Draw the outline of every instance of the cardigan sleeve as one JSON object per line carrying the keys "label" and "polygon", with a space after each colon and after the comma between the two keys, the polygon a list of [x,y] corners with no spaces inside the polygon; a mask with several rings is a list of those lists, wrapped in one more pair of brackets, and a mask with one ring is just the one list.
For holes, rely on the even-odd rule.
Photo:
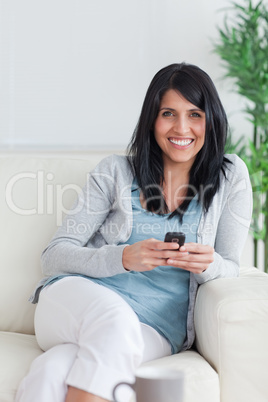
{"label": "cardigan sleeve", "polygon": [[125,245],[107,244],[103,238],[99,236],[102,240],[102,244],[96,244],[96,233],[100,234],[101,227],[107,218],[109,214],[114,213],[113,209],[116,197],[117,178],[114,166],[114,158],[111,156],[102,161],[88,176],[88,180],[75,205],[66,216],[61,227],[59,227],[55,235],[42,254],[41,259],[43,274],[47,276],[69,273],[77,273],[89,276],[96,277],[111,276],[120,273],[127,273],[122,264],[122,255]]}
{"label": "cardigan sleeve", "polygon": [[[208,269],[201,274],[196,274],[195,277],[199,284],[213,279],[225,277],[235,277],[239,275],[240,258],[246,241],[251,220],[252,210],[252,192],[251,185],[247,168],[243,161],[235,155],[233,170],[233,177],[227,176],[224,187],[221,192],[221,196],[224,200],[222,209],[218,212],[220,215],[217,224],[214,244],[210,244],[215,250],[213,263],[209,265]],[[206,245],[206,238],[204,235],[204,242]],[[218,208],[214,205],[214,211]]]}

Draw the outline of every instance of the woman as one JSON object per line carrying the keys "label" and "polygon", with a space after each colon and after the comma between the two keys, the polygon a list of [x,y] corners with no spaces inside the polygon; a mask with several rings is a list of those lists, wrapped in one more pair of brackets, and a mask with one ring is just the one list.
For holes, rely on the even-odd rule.
{"label": "woman", "polygon": [[[128,156],[111,156],[103,160],[92,172],[78,201],[42,255],[43,268],[45,276],[32,298],[32,302],[38,302],[35,319],[37,341],[45,353],[35,360],[28,375],[23,381],[17,393],[17,401],[79,401],[98,402],[111,400],[113,386],[120,381],[133,381],[135,370],[142,362],[168,355],[190,348],[194,340],[193,310],[198,285],[216,278],[238,276],[240,255],[246,239],[251,216],[251,189],[247,170],[243,162],[235,155],[224,156],[227,127],[227,119],[216,90],[209,76],[196,66],[181,63],[168,66],[157,73],[148,88],[138,124],[128,149]],[[166,231],[183,231],[186,235],[186,244],[180,248],[176,243],[163,241]]]}

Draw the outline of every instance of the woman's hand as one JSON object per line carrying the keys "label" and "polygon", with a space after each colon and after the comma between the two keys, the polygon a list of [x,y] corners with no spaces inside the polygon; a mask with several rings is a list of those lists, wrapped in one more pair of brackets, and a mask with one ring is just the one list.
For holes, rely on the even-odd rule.
{"label": "woman's hand", "polygon": [[127,270],[140,271],[148,271],[162,265],[171,265],[166,262],[170,258],[177,258],[179,245],[176,243],[160,241],[152,238],[135,243],[124,248],[122,260],[124,268]]}
{"label": "woman's hand", "polygon": [[214,248],[210,246],[194,243],[186,243],[184,246],[180,247],[180,251],[177,252],[176,258],[169,258],[167,261],[167,265],[169,265],[183,269],[194,273],[195,274],[199,274],[205,271],[214,260]]}

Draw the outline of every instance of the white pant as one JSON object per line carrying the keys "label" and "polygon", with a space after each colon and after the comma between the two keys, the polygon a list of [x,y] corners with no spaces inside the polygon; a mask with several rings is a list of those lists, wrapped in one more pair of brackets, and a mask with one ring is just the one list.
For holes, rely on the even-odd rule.
{"label": "white pant", "polygon": [[16,396],[16,402],[65,402],[68,385],[75,387],[100,396],[105,399],[112,400],[112,391],[114,386],[121,381],[134,382],[135,372],[140,363],[172,354],[170,344],[150,326],[140,323],[132,308],[116,293],[87,279],[79,277],[66,277],[42,290],[36,310],[35,319],[35,326],[37,341],[41,348],[46,352],[34,360],[28,374],[21,383]]}

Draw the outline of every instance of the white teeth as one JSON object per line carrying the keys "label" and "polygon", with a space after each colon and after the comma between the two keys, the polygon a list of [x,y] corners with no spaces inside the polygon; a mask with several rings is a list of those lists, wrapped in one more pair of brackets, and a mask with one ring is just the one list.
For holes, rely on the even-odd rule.
{"label": "white teeth", "polygon": [[190,144],[193,140],[191,139],[184,140],[180,140],[170,139],[170,143],[171,142],[177,145],[181,146],[185,146]]}

